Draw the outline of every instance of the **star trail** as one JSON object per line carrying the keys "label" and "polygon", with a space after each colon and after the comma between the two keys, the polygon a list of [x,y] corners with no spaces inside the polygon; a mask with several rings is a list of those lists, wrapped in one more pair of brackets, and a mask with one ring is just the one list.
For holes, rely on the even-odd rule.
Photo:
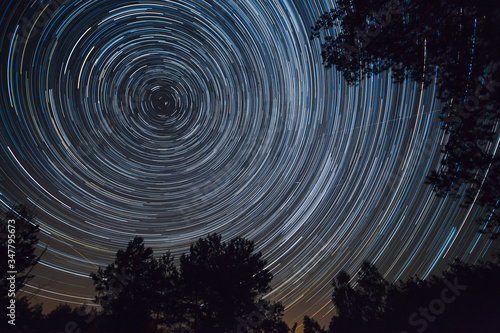
{"label": "star trail", "polygon": [[333,0],[159,1],[8,1],[1,2],[1,62],[0,203],[4,209],[22,201],[36,208],[41,229],[41,247],[49,246],[25,292],[36,293],[38,302],[92,303],[94,292],[89,273],[111,262],[117,250],[138,234],[159,254],[169,250],[178,258],[197,239],[217,231],[226,240],[239,235],[255,241],[257,250],[262,252],[274,277],[268,298],[285,304],[287,322],[301,321],[306,314],[326,324],[333,313],[330,281],[341,268],[353,274],[365,258],[375,263],[385,277],[392,280],[417,275],[424,277],[443,269],[457,256],[470,263],[486,257],[492,248],[488,236],[477,234],[476,220],[482,213],[479,207],[459,208],[460,200],[438,199],[424,180],[439,164],[444,137],[438,119],[440,107],[434,85],[424,88],[414,83],[393,84],[389,72],[364,80],[359,86],[349,86],[334,69],[324,69],[319,42],[309,40],[310,28],[320,14],[334,6]]}

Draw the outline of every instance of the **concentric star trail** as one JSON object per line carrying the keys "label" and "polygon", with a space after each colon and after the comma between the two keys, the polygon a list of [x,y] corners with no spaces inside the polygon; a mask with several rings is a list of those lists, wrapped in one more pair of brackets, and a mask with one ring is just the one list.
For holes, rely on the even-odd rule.
{"label": "concentric star trail", "polygon": [[332,314],[330,279],[342,268],[353,274],[364,259],[372,260],[388,279],[404,278],[416,273],[423,277],[440,270],[455,256],[473,262],[486,256],[492,241],[476,233],[479,208],[459,209],[459,202],[437,198],[423,180],[439,163],[444,134],[440,130],[434,86],[422,90],[416,83],[392,84],[389,73],[364,80],[358,87],[348,86],[338,73],[323,68],[319,43],[309,41],[310,28],[320,14],[335,5],[328,0],[169,1],[165,0],[125,1],[5,1],[1,4],[1,122],[0,145],[1,163],[0,202],[4,208],[23,201],[37,208],[43,245],[49,246],[37,269],[35,282],[25,288],[26,292],[38,292],[38,300],[48,305],[52,300],[87,304],[94,294],[89,272],[112,261],[116,252],[138,234],[159,254],[169,250],[177,257],[199,238],[217,231],[226,239],[241,235],[255,241],[274,277],[269,299],[283,301],[290,324],[307,314],[326,324]]}

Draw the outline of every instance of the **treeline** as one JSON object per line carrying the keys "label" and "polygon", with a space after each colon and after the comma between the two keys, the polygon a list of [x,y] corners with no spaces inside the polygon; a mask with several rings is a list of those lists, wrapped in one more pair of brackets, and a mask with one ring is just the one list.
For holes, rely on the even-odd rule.
{"label": "treeline", "polygon": [[[16,299],[16,326],[9,325],[5,317],[1,324],[1,332],[31,332],[112,333],[116,332],[229,333],[287,333],[296,331],[297,324],[290,328],[283,320],[284,309],[282,304],[267,301],[262,297],[269,291],[272,278],[260,253],[254,253],[254,242],[238,237],[224,243],[220,235],[211,234],[191,245],[189,252],[181,255],[178,266],[168,251],[158,258],[140,237],[135,237],[126,248],[117,252],[114,262],[91,274],[97,295],[95,301],[100,307],[81,306],[74,308],[64,303],[44,316],[41,304],[31,306],[26,296]],[[392,283],[385,280],[372,263],[364,262],[354,277],[343,271],[339,272],[332,280],[332,301],[337,311],[328,327],[321,327],[315,319],[305,316],[302,324],[305,333],[383,333],[437,332],[442,333],[491,333],[499,331],[498,316],[500,312],[500,254],[496,254],[495,260],[471,265],[455,260],[446,271],[423,280],[416,276],[404,281]],[[9,305],[8,290],[12,286],[17,292],[33,275],[29,274],[40,258],[34,255],[34,247],[37,243],[38,227],[31,222],[34,214],[24,206],[19,206],[3,217],[1,223],[2,235],[8,234],[8,219],[14,218],[19,232],[16,237],[16,251],[27,255],[26,261],[19,261],[24,265],[18,267],[22,283],[9,286],[6,277],[7,267],[2,267],[2,303],[4,309]],[[7,249],[8,237],[3,237],[1,244],[2,253]]]}
{"label": "treeline", "polygon": [[[30,273],[41,257],[35,255],[35,246],[38,242],[38,227],[33,223],[35,214],[23,205],[14,208],[2,217],[0,230],[3,237],[0,245],[3,257],[7,258],[9,243],[15,243],[15,261],[17,272],[16,283],[11,285],[8,278],[8,260],[0,260],[2,267],[1,294],[2,308],[9,312],[8,306],[14,299],[15,305],[11,325],[5,316],[0,325],[1,332],[23,329],[27,332],[136,332],[207,332],[267,332],[286,333],[291,330],[282,319],[284,311],[282,304],[268,301],[262,298],[270,289],[272,275],[267,269],[261,253],[254,253],[254,242],[238,237],[224,243],[220,235],[212,234],[200,239],[190,246],[189,252],[179,257],[179,265],[174,264],[174,259],[168,252],[157,258],[150,247],[145,246],[143,238],[137,237],[130,241],[126,249],[119,250],[113,263],[90,274],[97,294],[94,302],[101,306],[98,312],[92,307],[81,306],[73,309],[68,304],[62,304],[48,314],[42,314],[42,305],[31,306],[28,297],[12,297],[34,276]],[[9,242],[9,220],[15,220],[16,227]]]}
{"label": "treeline", "polygon": [[[457,259],[441,275],[434,275],[424,280],[416,276],[404,281],[390,283],[383,278],[374,265],[368,262],[363,263],[356,277],[352,277],[343,270],[333,280],[332,300],[336,308],[337,315],[333,317],[329,326],[329,332],[340,333],[456,333],[492,333],[500,331],[498,316],[500,312],[500,255],[497,255],[495,261],[478,263],[474,265],[466,264]],[[308,318],[309,323],[304,322],[304,333],[323,333],[328,332]]]}
{"label": "treeline", "polygon": [[261,257],[261,253],[254,253],[254,243],[239,236],[227,242],[223,242],[220,235],[212,234],[191,245],[189,252],[181,256],[178,268],[169,252],[157,259],[153,255],[152,249],[145,246],[142,238],[136,237],[129,244],[127,249],[118,251],[115,262],[91,274],[97,291],[96,302],[102,306],[101,327],[107,332],[151,332],[161,330],[171,332],[255,332],[263,330],[267,332],[288,332],[288,327],[282,320],[284,308],[281,304],[268,302],[261,297],[269,291],[272,275],[265,267],[266,263]]}

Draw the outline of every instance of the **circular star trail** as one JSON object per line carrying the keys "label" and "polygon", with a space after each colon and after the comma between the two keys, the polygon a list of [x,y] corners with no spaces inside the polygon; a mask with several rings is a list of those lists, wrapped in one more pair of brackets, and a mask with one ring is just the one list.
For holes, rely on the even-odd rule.
{"label": "circular star trail", "polygon": [[357,87],[348,86],[336,71],[323,69],[318,41],[309,41],[309,30],[318,16],[335,4],[325,0],[309,1],[98,1],[64,1],[3,1],[1,14],[1,163],[0,202],[4,208],[23,201],[36,207],[43,245],[49,245],[26,292],[33,293],[42,286],[37,297],[40,302],[89,303],[94,293],[88,274],[113,260],[115,252],[138,234],[159,254],[169,250],[178,257],[192,242],[213,232],[221,233],[226,240],[239,235],[255,241],[274,277],[269,299],[283,301],[289,322],[301,321],[304,313],[326,323],[332,314],[330,280],[341,268],[353,273],[364,259],[372,260],[388,279],[403,278],[416,273],[425,277],[457,256],[472,262],[485,256],[492,242],[476,233],[477,208],[459,209],[459,203],[436,198],[423,180],[439,164],[443,134],[439,129],[439,105],[435,104],[434,86],[423,89],[414,83],[392,84],[388,73],[365,80]]}

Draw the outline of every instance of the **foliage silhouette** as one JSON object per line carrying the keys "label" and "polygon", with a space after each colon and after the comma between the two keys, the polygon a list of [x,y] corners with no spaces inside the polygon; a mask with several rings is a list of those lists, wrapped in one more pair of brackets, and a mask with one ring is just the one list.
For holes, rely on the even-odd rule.
{"label": "foliage silhouette", "polygon": [[30,273],[40,259],[41,255],[35,255],[36,246],[39,240],[37,235],[39,231],[39,226],[34,224],[35,212],[25,205],[18,205],[5,213],[1,220],[0,228],[1,240],[0,246],[2,253],[2,258],[8,258],[8,243],[9,227],[8,220],[15,220],[15,223],[11,223],[14,227],[14,242],[10,245],[13,245],[15,249],[14,269],[9,268],[7,260],[0,260],[1,278],[0,285],[2,298],[7,294],[8,287],[7,284],[7,272],[14,270],[18,272],[16,279],[16,292],[28,281],[34,276]]}
{"label": "foliage silhouette", "polygon": [[500,48],[500,36],[492,32],[499,30],[500,6],[498,1],[490,0],[472,2],[448,0],[339,0],[335,9],[323,14],[312,28],[311,40],[320,39],[324,64],[327,68],[334,67],[340,72],[348,83],[357,84],[364,78],[387,71],[391,73],[394,82],[402,82],[408,79],[424,86],[435,82],[439,98],[442,103],[441,124],[447,135],[447,142],[443,150],[441,165],[429,175],[427,181],[438,195],[464,199],[463,204],[467,206],[475,201],[486,207],[489,212],[479,222],[482,232],[490,234],[494,239],[499,235],[500,219],[497,212],[500,204],[500,158],[493,155],[495,143],[499,133],[497,123],[500,118]]}
{"label": "foliage silhouette", "polygon": [[[41,319],[41,305],[30,306],[28,297],[19,295],[19,291],[33,276],[32,271],[39,261],[46,249],[42,251],[38,256],[36,253],[36,246],[39,241],[38,236],[39,226],[33,223],[36,215],[34,210],[24,204],[20,204],[5,212],[1,218],[0,229],[1,240],[0,245],[2,260],[0,260],[0,297],[2,309],[6,309],[11,299],[15,299],[16,318],[22,315],[26,318],[31,318],[30,322],[23,322],[24,326],[36,325]],[[11,283],[7,278],[12,275],[8,271],[17,271],[15,278],[14,289],[11,289]],[[13,327],[6,320],[2,320],[0,327],[3,331]],[[15,293],[16,297],[10,297],[12,294],[11,290]],[[9,220],[14,221],[9,224]],[[9,253],[9,244],[11,250]]]}
{"label": "foliage silhouette", "polygon": [[165,300],[170,299],[171,286],[177,278],[177,271],[172,266],[172,259],[168,253],[158,260],[154,258],[152,248],[145,248],[144,241],[141,237],[135,237],[128,245],[126,249],[117,252],[115,261],[104,269],[99,268],[98,273],[91,273],[97,294],[96,301],[102,306],[103,314],[103,326],[109,331],[124,332],[153,331],[163,319],[167,320],[167,316],[160,318],[171,304]]}
{"label": "foliage silhouette", "polygon": [[458,96],[467,96],[473,76],[472,71],[482,75],[486,65],[498,61],[498,51],[493,48],[499,37],[487,29],[498,26],[497,18],[499,6],[495,1],[472,2],[444,0],[437,1],[421,0],[340,0],[336,2],[336,8],[324,13],[312,28],[311,40],[318,38],[321,42],[323,60],[326,67],[335,67],[349,83],[358,83],[364,78],[390,69],[394,82],[401,82],[407,79],[428,85],[436,76],[441,99],[446,100]]}
{"label": "foliage silhouette", "polygon": [[185,306],[185,313],[191,332],[228,332],[235,331],[238,326],[237,318],[243,318],[254,311],[256,300],[270,289],[271,273],[265,269],[266,262],[262,260],[260,253],[254,254],[254,242],[238,237],[233,239],[228,243],[222,242],[220,235],[212,234],[206,238],[202,238],[192,245],[188,255],[183,255],[180,259],[180,270]]}
{"label": "foliage silhouette", "polygon": [[87,307],[83,305],[73,308],[69,305],[64,303],[65,304],[60,304],[53,310],[45,316],[42,327],[44,332],[85,332],[95,328],[97,314],[94,308],[87,312]]}
{"label": "foliage silhouette", "polygon": [[241,333],[294,333],[297,327],[297,322],[291,328],[283,321],[284,309],[283,305],[279,302],[274,303],[260,298],[258,301],[254,303],[256,309],[249,314],[236,318],[239,323],[236,332]]}
{"label": "foliage silhouette", "polygon": [[[456,260],[447,271],[438,276],[434,275],[425,280],[416,277],[390,284],[382,278],[375,267],[367,262],[363,264],[357,279],[357,287],[351,287],[349,274],[342,271],[333,281],[334,291],[331,299],[337,307],[337,315],[333,317],[330,326],[330,332],[341,333],[351,332],[356,333],[372,332],[389,333],[411,332],[450,333],[480,332],[487,333],[498,332],[498,324],[495,318],[500,310],[498,302],[500,291],[498,284],[500,277],[500,262],[484,262],[472,265]],[[373,314],[368,314],[371,307]],[[374,303],[378,299],[378,306]]]}
{"label": "foliage silhouette", "polygon": [[373,321],[379,320],[384,311],[385,299],[389,284],[385,281],[373,264],[366,261],[362,264],[357,280],[357,289],[353,288],[350,283],[351,277],[347,272],[341,271],[332,283],[334,289],[332,295],[332,300],[337,308],[338,316],[332,318],[331,327],[335,327],[339,330],[342,329],[347,332],[356,332],[367,329]]}
{"label": "foliage silhouette", "polygon": [[320,326],[318,322],[317,322],[313,319],[307,316],[305,316],[303,321],[304,333],[326,333],[326,330]]}
{"label": "foliage silhouette", "polygon": [[[284,309],[281,303],[273,303],[262,298],[262,294],[270,290],[271,275],[266,269],[260,253],[254,253],[253,242],[239,237],[223,243],[219,235],[213,234],[197,241],[181,258],[179,270],[168,252],[156,260],[151,248],[145,247],[143,238],[137,237],[130,241],[126,249],[117,251],[115,262],[92,274],[97,292],[96,301],[103,306],[100,314],[83,306],[72,309],[67,305],[61,305],[47,315],[43,316],[41,305],[31,307],[25,297],[17,302],[18,316],[23,318],[24,331],[43,333],[65,331],[86,333],[141,332],[189,333],[193,332],[262,333],[295,333],[297,323],[291,328],[282,320]],[[496,254],[496,261],[470,265],[457,260],[441,275],[433,275],[424,280],[417,277],[389,284],[369,261],[363,262],[354,279],[343,270],[332,281],[333,288],[332,299],[338,313],[332,319],[327,331],[337,333],[399,333],[403,332],[458,333],[473,332],[492,333],[498,331],[497,315],[500,311],[500,286],[500,254]],[[304,333],[323,333],[327,332],[312,318],[304,316]]]}
{"label": "foliage silhouette", "polygon": [[[265,269],[266,262],[262,258],[262,253],[254,253],[254,243],[241,237],[234,238],[228,242],[222,242],[221,235],[211,234],[191,245],[189,253],[181,255],[179,270],[168,252],[156,260],[151,248],[145,247],[143,238],[137,237],[133,239],[125,250],[118,250],[114,263],[91,274],[97,294],[96,302],[102,305],[101,328],[108,332],[145,332],[162,329],[172,332],[265,332],[282,333],[289,332],[289,328],[282,320],[284,309],[280,303],[272,303],[260,298],[270,290],[271,273]],[[249,320],[255,312],[259,317],[258,323]]]}

